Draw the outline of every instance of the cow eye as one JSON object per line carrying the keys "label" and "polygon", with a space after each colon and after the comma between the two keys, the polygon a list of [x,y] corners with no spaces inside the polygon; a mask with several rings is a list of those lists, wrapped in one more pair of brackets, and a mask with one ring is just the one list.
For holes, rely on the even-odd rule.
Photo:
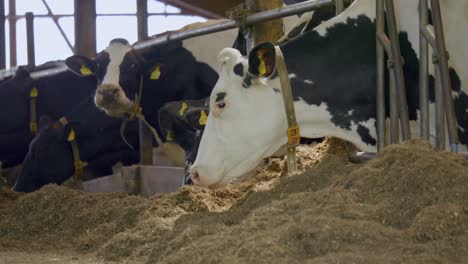
{"label": "cow eye", "polygon": [[217,105],[216,106],[221,109],[222,109],[227,105],[223,102],[219,102],[215,104]]}

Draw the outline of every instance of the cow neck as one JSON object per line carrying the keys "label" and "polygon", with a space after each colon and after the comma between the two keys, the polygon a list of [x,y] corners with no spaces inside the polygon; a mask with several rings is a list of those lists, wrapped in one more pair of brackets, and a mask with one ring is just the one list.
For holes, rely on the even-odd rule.
{"label": "cow neck", "polygon": [[276,55],[276,65],[280,80],[283,99],[287,120],[288,125],[287,134],[288,138],[287,147],[288,173],[290,175],[294,175],[297,171],[296,148],[300,141],[300,133],[296,118],[293,99],[290,82],[288,75],[287,67],[280,47],[275,45]]}
{"label": "cow neck", "polygon": [[143,90],[143,74],[140,75],[140,80],[138,92],[136,95],[136,99],[131,110],[129,112],[129,116],[125,119],[120,128],[120,133],[121,137],[126,144],[132,149],[134,149],[134,147],[126,140],[125,135],[125,131],[128,124],[128,122],[132,121],[136,118],[140,120],[143,124],[149,128],[153,135],[159,146],[162,146],[163,143],[157,132],[154,127],[151,126],[147,121],[143,113],[141,105],[141,101]]}
{"label": "cow neck", "polygon": [[[80,154],[76,138],[76,133],[75,131],[72,127],[71,129],[68,136],[67,135],[67,140],[70,144],[72,151],[74,162],[74,176],[77,178],[82,178],[84,173],[84,167],[88,166],[87,162],[82,161],[80,157]],[[69,123],[66,117],[64,116],[59,119],[59,121],[63,126],[64,127]]]}

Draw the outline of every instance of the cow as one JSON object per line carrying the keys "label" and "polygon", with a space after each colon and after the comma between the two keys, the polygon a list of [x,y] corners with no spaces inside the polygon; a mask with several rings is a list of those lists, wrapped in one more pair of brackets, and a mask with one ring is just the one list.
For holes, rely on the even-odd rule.
{"label": "cow", "polygon": [[83,175],[94,175],[81,180],[89,180],[93,178],[112,174],[112,166],[118,162],[126,166],[139,162],[138,122],[130,122],[126,129],[125,138],[134,149],[125,143],[121,137],[120,130],[121,122],[117,119],[108,116],[95,107],[92,96],[88,96],[74,109],[59,119],[53,119],[47,116],[41,116],[39,123],[39,132],[30,143],[29,150],[22,164],[21,170],[14,186],[14,190],[20,192],[32,192],[49,183],[61,184],[66,180],[74,175],[77,169],[74,163],[74,155],[72,150],[71,141],[75,140],[81,161],[86,162],[89,172]]}
{"label": "cow", "polygon": [[[301,135],[310,138],[330,136],[346,140],[363,151],[376,151],[376,62],[375,1],[357,0],[341,14],[322,23],[317,27],[292,40],[280,45],[284,55],[291,83],[295,110]],[[275,49],[273,43],[262,43],[254,48],[247,57],[228,47],[219,53],[220,77],[210,96],[210,110],[195,162],[191,168],[191,179],[196,184],[213,188],[227,184],[231,180],[254,168],[264,157],[268,157],[287,142],[287,124],[276,66]],[[466,5],[463,1],[446,1],[441,1],[447,48],[450,54],[449,63],[455,109],[458,121],[459,149],[465,151],[468,144],[468,76],[465,70],[468,66],[468,54],[462,49],[468,47],[468,36],[459,31],[468,26],[468,18],[464,12]],[[418,138],[417,122],[419,115],[418,93],[419,45],[418,0],[398,0],[395,4],[399,29],[398,35],[404,60],[404,72],[410,118],[413,135]],[[434,88],[433,67],[430,68],[431,113],[434,108]]]}
{"label": "cow", "polygon": [[0,160],[3,164],[3,168],[13,167],[21,163],[27,152],[29,143],[33,137],[37,126],[37,120],[32,120],[30,107],[32,98],[34,97],[36,106],[35,112],[36,116],[47,115],[53,118],[58,118],[69,111],[82,99],[93,94],[96,84],[96,78],[92,76],[78,76],[68,71],[52,76],[45,77],[37,80],[31,80],[30,76],[30,72],[44,70],[60,66],[65,67],[64,61],[51,61],[35,67],[25,66],[18,66],[15,73],[4,79],[0,84],[0,106],[1,106],[0,117]]}
{"label": "cow", "polygon": [[185,184],[191,184],[191,181],[189,177],[189,168],[195,159],[201,137],[207,116],[209,112],[208,105],[208,98],[198,100],[189,100],[170,102],[164,105],[159,112],[159,123],[161,127],[161,131],[165,141],[177,144],[181,146],[185,153],[184,161],[185,177]]}

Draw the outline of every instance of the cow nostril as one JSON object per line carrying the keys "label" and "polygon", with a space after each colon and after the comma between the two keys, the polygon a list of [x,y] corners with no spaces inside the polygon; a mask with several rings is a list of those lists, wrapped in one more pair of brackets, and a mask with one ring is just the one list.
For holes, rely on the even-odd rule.
{"label": "cow nostril", "polygon": [[199,183],[200,178],[199,173],[195,170],[191,170],[190,175],[190,177],[194,183]]}

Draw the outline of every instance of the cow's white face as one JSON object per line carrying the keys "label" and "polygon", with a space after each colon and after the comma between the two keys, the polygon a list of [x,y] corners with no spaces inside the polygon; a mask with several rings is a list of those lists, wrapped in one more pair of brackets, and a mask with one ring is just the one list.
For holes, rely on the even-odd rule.
{"label": "cow's white face", "polygon": [[[226,48],[219,54],[220,70],[220,76],[210,98],[210,111],[196,159],[191,169],[191,177],[195,184],[212,187],[222,185],[235,178],[253,169],[264,158],[270,156],[277,150],[286,143],[286,132],[287,126],[281,93],[271,85],[274,81],[267,80],[266,78],[246,77],[249,63],[237,50]],[[264,75],[269,76],[271,72]]]}
{"label": "cow's white face", "polygon": [[[102,68],[103,74],[98,77],[99,83],[94,98],[96,106],[105,111],[109,116],[116,117],[121,117],[130,110],[134,102],[128,98],[125,93],[121,83],[121,66],[123,65],[124,59],[128,59],[127,53],[131,52],[131,46],[128,44],[117,42],[115,43],[111,43],[104,51],[101,56],[108,58],[108,64],[103,61],[99,63],[100,60],[99,55],[97,59],[98,63],[98,67]],[[136,67],[136,61],[133,67]]]}

